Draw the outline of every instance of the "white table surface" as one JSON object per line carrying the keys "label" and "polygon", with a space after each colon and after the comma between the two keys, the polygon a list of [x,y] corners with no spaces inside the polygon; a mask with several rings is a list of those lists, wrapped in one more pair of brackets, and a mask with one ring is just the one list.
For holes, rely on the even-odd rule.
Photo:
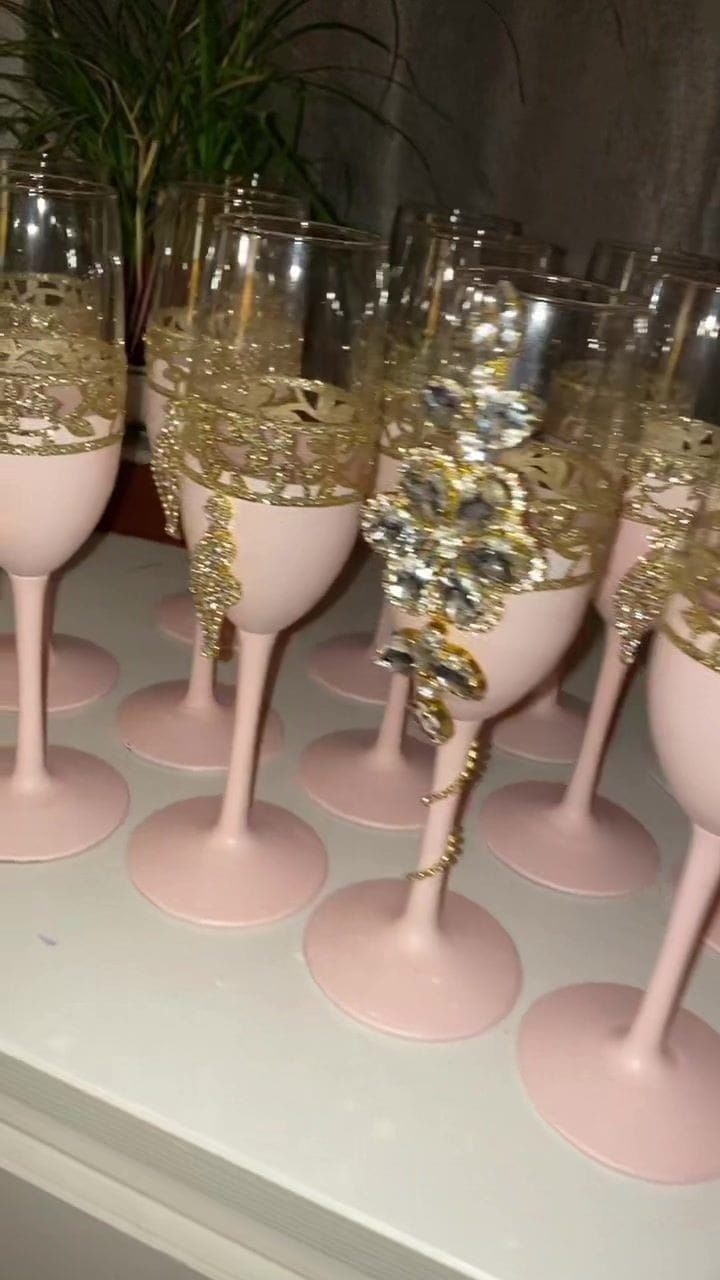
{"label": "white table surface", "polygon": [[[121,658],[121,683],[109,698],[78,714],[52,717],[50,739],[96,752],[124,772],[133,796],[127,825],[97,849],[57,864],[0,866],[0,1088],[10,1129],[0,1136],[0,1164],[12,1131],[38,1132],[46,1150],[61,1151],[72,1133],[87,1165],[98,1168],[111,1153],[126,1164],[117,1181],[146,1186],[148,1196],[257,1251],[257,1264],[241,1272],[207,1259],[207,1275],[274,1276],[273,1260],[310,1277],[439,1280],[456,1274],[493,1280],[717,1280],[720,1275],[720,1184],[678,1189],[657,1187],[618,1175],[584,1158],[539,1121],[524,1096],[513,1056],[519,1018],[540,993],[582,979],[644,983],[667,918],[669,870],[683,854],[688,825],[678,807],[650,776],[640,681],[632,690],[604,774],[605,793],[628,805],[656,836],[664,853],[661,881],[650,891],[618,900],[592,901],[541,889],[511,873],[484,849],[474,822],[480,799],[500,784],[525,777],[564,778],[567,768],[535,765],[495,752],[468,811],[465,856],[453,875],[454,886],[486,905],[515,937],[525,970],[521,998],[509,1019],[480,1038],[443,1045],[414,1044],[363,1028],[331,1006],[309,978],[300,949],[305,916],[266,928],[217,932],[171,920],[138,895],[126,876],[124,857],[129,832],[145,815],[175,799],[218,790],[218,775],[202,779],[145,764],[122,749],[113,724],[117,705],[131,690],[187,672],[189,651],[163,637],[153,624],[153,606],[165,593],[185,586],[185,556],[170,547],[112,536],[100,540],[64,577],[58,599],[58,627],[102,642]],[[286,751],[260,772],[259,794],[286,805],[317,827],[330,852],[329,890],[357,879],[404,872],[415,862],[417,835],[380,834],[330,817],[304,796],[293,779],[304,744],[337,727],[375,724],[380,712],[327,694],[305,674],[307,653],[319,640],[371,623],[379,600],[373,574],[365,571],[347,594],[294,636],[285,655],[273,700],[287,727]],[[686,998],[688,1005],[720,1027],[720,956],[705,952]],[[596,654],[568,682],[574,692],[590,693]],[[2,586],[0,625],[11,621],[9,590]],[[14,718],[1,715],[1,741],[13,741]]]}

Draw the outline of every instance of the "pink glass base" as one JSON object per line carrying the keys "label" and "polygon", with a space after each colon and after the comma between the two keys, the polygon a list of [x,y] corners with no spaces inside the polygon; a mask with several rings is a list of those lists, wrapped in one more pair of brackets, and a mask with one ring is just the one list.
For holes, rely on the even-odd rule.
{"label": "pink glass base", "polygon": [[298,775],[300,783],[317,802],[333,814],[368,826],[399,830],[419,829],[424,825],[427,810],[421,798],[431,790],[434,752],[432,748],[413,739],[405,739],[402,757],[383,760],[376,751],[377,732],[358,730],[331,734],[312,744],[302,755]]}
{"label": "pink glass base", "polygon": [[536,1002],[525,1015],[519,1033],[519,1065],[524,1084],[539,1115],[579,1149],[600,1162],[637,1177],[669,1184],[692,1183],[720,1177],[720,1035],[690,1011],[681,1008],[673,1021],[664,1056],[644,1064],[623,1058],[621,1037],[628,1030],[643,994],[637,989],[613,984],[585,984],[556,991]]}
{"label": "pink glass base", "polygon": [[220,841],[214,830],[220,811],[220,797],[199,797],[178,802],[148,817],[132,834],[128,855],[130,876],[137,889],[163,911],[189,921],[214,926],[251,926],[279,920],[301,909],[318,893],[326,877],[327,863],[324,847],[315,832],[291,812],[257,801],[251,811],[251,831],[234,843]]}
{"label": "pink glass base", "polygon": [[306,930],[305,953],[312,976],[328,998],[355,1019],[387,1032],[415,1039],[440,1041],[464,1038],[481,1033],[502,1019],[513,1007],[521,986],[521,966],[515,946],[505,930],[481,906],[454,892],[446,893],[441,928],[437,933],[412,933],[401,918],[409,887],[404,881],[385,879],[365,882],[341,890],[321,903],[311,917]]}
{"label": "pink glass base", "polygon": [[656,843],[642,825],[621,807],[603,797],[594,798],[591,816],[568,818],[559,807],[565,793],[564,784],[532,781],[504,787],[490,796],[480,812],[480,830],[493,853],[520,874],[538,883],[566,892],[602,896],[615,896],[638,891],[653,883],[657,875],[658,855]]}
{"label": "pink glass base", "polygon": [[197,621],[192,598],[188,591],[166,597],[160,601],[155,611],[155,619],[158,626],[164,633],[176,640],[192,645],[194,640],[196,625]]}
{"label": "pink glass base", "polygon": [[388,697],[390,681],[390,672],[376,665],[369,654],[372,638],[369,634],[356,634],[337,638],[318,646],[311,655],[309,662],[309,673],[320,683],[333,692],[355,700],[382,705]]}
{"label": "pink glass base", "polygon": [[[118,678],[118,664],[112,655],[91,641],[65,635],[55,635],[52,640],[52,652],[48,660],[47,711],[56,712],[78,709],[99,699],[111,691]],[[0,638],[0,710],[16,711],[18,707],[17,661],[14,634],[2,634]]]}
{"label": "pink glass base", "polygon": [[[187,706],[187,681],[174,681],[159,684],[136,692],[123,702],[118,712],[118,729],[124,745],[134,753],[152,762],[176,768],[197,771],[222,771],[228,768],[234,721],[234,690],[227,686],[216,686],[215,701],[201,708]],[[275,757],[282,749],[284,738],[282,722],[273,710],[267,715],[260,745],[260,760]]]}
{"label": "pink glass base", "polygon": [[121,775],[99,758],[71,748],[52,746],[47,750],[47,768],[50,776],[46,784],[30,791],[19,791],[11,779],[16,752],[8,747],[0,750],[0,861],[46,861],[76,854],[101,842],[125,820],[129,805],[129,791]]}
{"label": "pink glass base", "polygon": [[578,756],[586,726],[587,704],[570,695],[562,694],[557,702],[548,708],[544,703],[534,710],[532,705],[500,720],[493,730],[493,744],[506,752],[536,761],[552,763],[573,763]]}

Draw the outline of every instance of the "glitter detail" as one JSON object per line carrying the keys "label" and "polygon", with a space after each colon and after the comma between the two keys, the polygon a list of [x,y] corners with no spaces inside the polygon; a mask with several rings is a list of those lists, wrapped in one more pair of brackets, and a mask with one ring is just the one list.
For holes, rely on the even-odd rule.
{"label": "glitter detail", "polygon": [[169,400],[165,404],[162,426],[151,454],[151,469],[165,517],[165,530],[169,536],[176,538],[181,537],[180,522],[179,479],[182,456],[182,416],[176,404]]}
{"label": "glitter detail", "polygon": [[208,522],[205,532],[195,547],[190,564],[189,585],[203,631],[203,654],[210,659],[219,655],[222,625],[228,610],[242,598],[242,588],[232,572],[237,552],[235,541],[230,529],[233,513],[232,501],[222,494],[212,493],[204,506]]}
{"label": "glitter detail", "polygon": [[720,674],[720,491],[714,490],[693,525],[684,561],[680,567],[675,585],[679,593],[665,617],[661,631],[678,649],[716,674]]}
{"label": "glitter detail", "polygon": [[233,369],[229,377],[213,345],[193,366],[191,393],[182,406],[185,427],[183,473],[192,479],[242,500],[292,506],[331,506],[357,502],[366,496],[371,484],[378,422],[372,397],[355,395],[326,382],[295,377],[261,377],[248,382],[241,381],[242,364]]}
{"label": "glitter detail", "polygon": [[[668,511],[682,503],[685,507],[697,505],[707,487],[709,477],[720,453],[720,431],[702,420],[684,417],[676,413],[651,411],[643,423],[639,447],[631,452],[626,463],[627,482],[622,515],[634,521],[655,526],[662,525],[668,516]],[[682,494],[672,494],[677,487]]]}
{"label": "glitter detail", "polygon": [[682,562],[682,554],[687,538],[690,513],[678,512],[673,522],[666,522],[665,526],[651,535],[649,552],[640,557],[626,574],[616,589],[613,601],[614,624],[620,640],[620,655],[624,664],[631,665],[635,662],[641,643],[648,632],[655,626],[676,586]]}
{"label": "glitter detail", "polygon": [[[471,464],[429,449],[413,450],[401,471],[397,490],[368,500],[360,517],[364,535],[386,561],[383,582],[387,601],[414,615],[423,615],[452,624],[461,629],[482,632],[498,624],[508,593],[529,589],[546,576],[547,561],[527,524],[529,494],[514,469],[490,463]],[[498,555],[502,555],[506,573],[498,574]]]}
{"label": "glitter detail", "polygon": [[470,426],[473,443],[478,441],[474,426],[474,411],[491,389],[496,389],[507,380],[513,357],[520,347],[527,304],[507,280],[493,284],[469,285],[473,295],[467,302],[472,321],[455,341],[458,368],[462,366],[463,386],[454,378],[454,370],[450,370],[447,378],[427,378],[426,367],[431,334],[424,334],[414,343],[409,342],[404,332],[390,335],[384,381],[380,451],[387,456],[402,459],[412,450],[438,439],[439,434],[456,434],[462,418]]}
{"label": "glitter detail", "polygon": [[60,456],[94,451],[120,442],[123,427],[122,408],[125,386],[125,364],[121,347],[98,336],[106,326],[101,309],[103,284],[99,277],[81,281],[74,277],[30,274],[0,274],[0,453],[18,456]]}

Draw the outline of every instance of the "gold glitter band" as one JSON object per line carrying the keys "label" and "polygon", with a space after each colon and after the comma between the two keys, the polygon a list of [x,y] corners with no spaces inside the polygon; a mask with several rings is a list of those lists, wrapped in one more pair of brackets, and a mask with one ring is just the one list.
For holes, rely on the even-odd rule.
{"label": "gold glitter band", "polygon": [[242,589],[233,572],[237,549],[230,527],[233,515],[232,501],[221,494],[211,493],[205,505],[208,524],[206,531],[197,544],[191,558],[189,584],[203,631],[203,654],[209,658],[218,657],[220,650],[220,639],[223,622],[229,608],[241,599]]}

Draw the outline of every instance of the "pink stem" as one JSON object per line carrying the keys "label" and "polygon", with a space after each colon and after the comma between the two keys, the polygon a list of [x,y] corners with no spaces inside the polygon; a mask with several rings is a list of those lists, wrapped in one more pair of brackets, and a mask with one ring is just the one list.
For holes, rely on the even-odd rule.
{"label": "pink stem", "polygon": [[407,706],[410,690],[410,679],[402,674],[394,674],[391,679],[387,701],[376,741],[372,748],[372,755],[376,764],[390,767],[400,762],[402,758],[402,746]]}
{"label": "pink stem", "polygon": [[720,883],[720,837],[694,825],[690,845],[682,877],[676,893],[670,920],[653,974],[634,1021],[623,1046],[623,1058],[635,1069],[641,1068],[660,1057],[674,1015],[687,982],[703,927]]}
{"label": "pink stem", "polygon": [[[439,930],[447,873],[411,882],[407,904],[401,926],[414,945],[420,945]],[[443,855],[453,828],[462,794],[454,793],[445,799],[432,803],[429,807],[422,840],[418,869],[430,867]],[[455,723],[453,737],[437,749],[433,779],[433,792],[441,791],[456,779],[465,766],[468,754],[478,732],[480,721],[460,721]]]}
{"label": "pink stem", "polygon": [[233,844],[248,830],[254,783],[255,763],[260,715],[268,667],[276,635],[242,632],[242,656],[236,690],[235,718],[230,762],[225,792],[215,832],[221,839]]}
{"label": "pink stem", "polygon": [[579,756],[569,784],[559,807],[559,816],[572,820],[589,817],[593,798],[607,742],[612,719],[629,669],[620,656],[619,638],[613,626],[608,626],[606,630],[604,653],[600,671]]}
{"label": "pink stem", "polygon": [[388,639],[393,629],[393,625],[391,609],[386,603],[382,605],[375,632],[371,640],[368,650],[368,654],[369,660],[373,661],[377,654],[378,650],[382,648]]}
{"label": "pink stem", "polygon": [[10,575],[14,600],[15,613],[19,700],[19,711],[16,754],[13,775],[13,786],[22,791],[34,791],[45,785],[48,780],[45,757],[45,714],[43,688],[44,606],[48,577],[21,577]]}
{"label": "pink stem", "polygon": [[215,702],[214,693],[215,665],[214,659],[206,658],[203,653],[203,636],[201,626],[196,623],[193,641],[193,649],[190,675],[187,689],[183,701],[184,707],[189,710],[204,711],[211,709]]}

